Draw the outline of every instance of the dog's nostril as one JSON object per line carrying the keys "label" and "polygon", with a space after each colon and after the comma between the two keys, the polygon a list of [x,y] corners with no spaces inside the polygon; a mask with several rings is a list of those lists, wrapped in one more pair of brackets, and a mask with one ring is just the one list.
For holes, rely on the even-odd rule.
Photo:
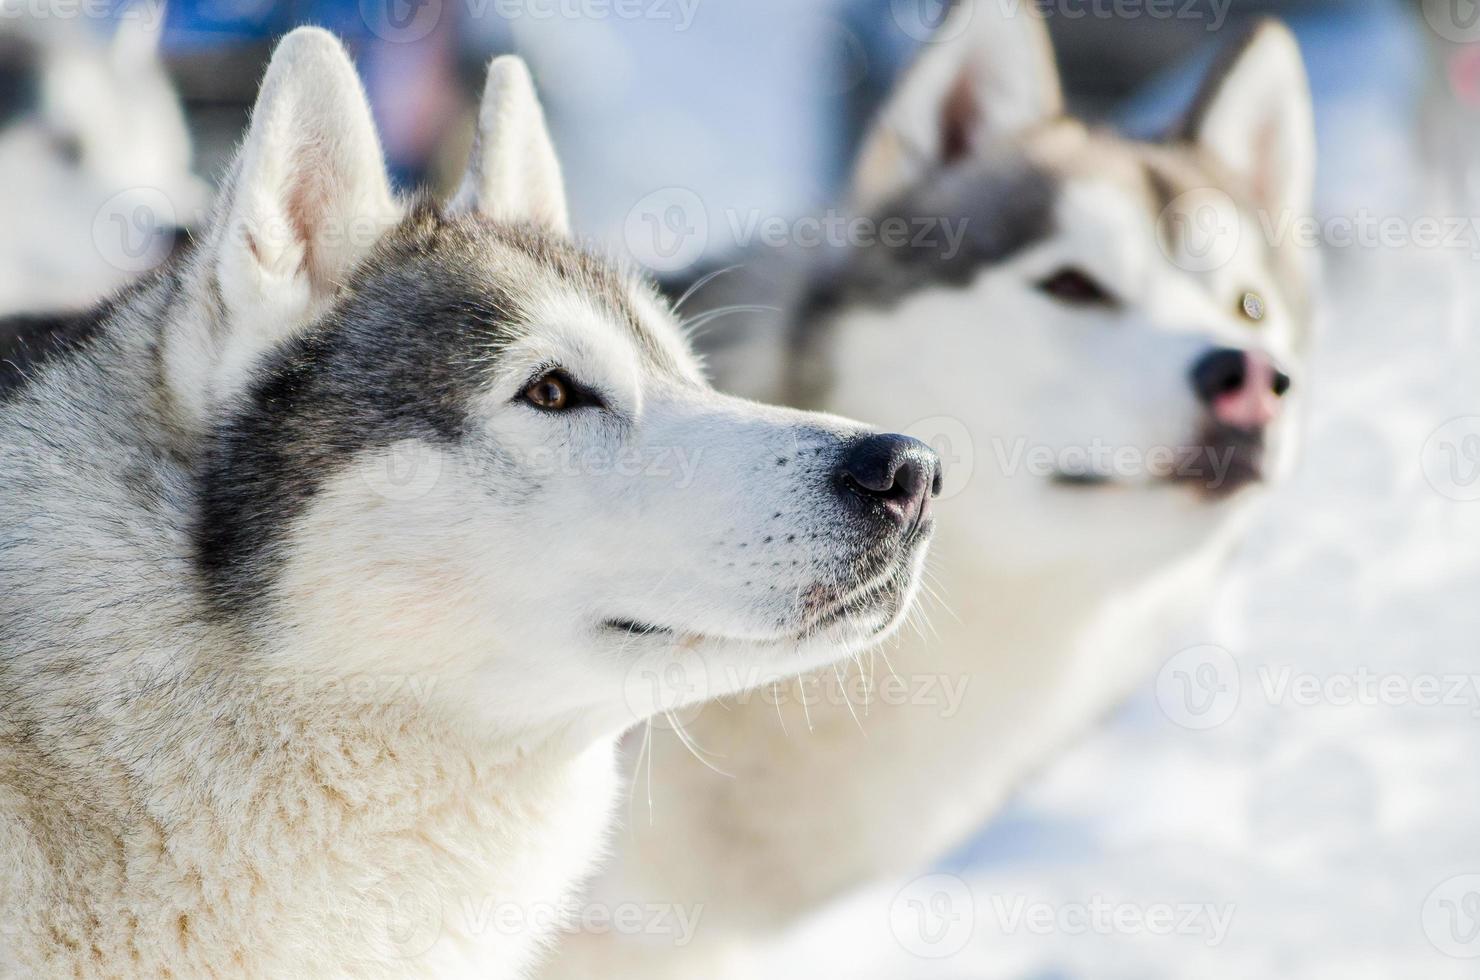
{"label": "dog's nostril", "polygon": [[1247,382],[1248,370],[1248,359],[1245,352],[1232,349],[1215,349],[1202,357],[1193,367],[1191,379],[1194,390],[1200,400],[1211,407],[1220,397],[1240,392]]}
{"label": "dog's nostril", "polygon": [[1279,369],[1273,359],[1263,352],[1220,348],[1212,350],[1198,360],[1191,371],[1191,383],[1198,398],[1209,410],[1214,420],[1224,426],[1247,431],[1259,431],[1274,421],[1281,412],[1280,399],[1291,387],[1291,378]]}
{"label": "dog's nostril", "polygon": [[915,459],[907,459],[899,466],[894,475],[891,489],[885,494],[892,499],[909,501],[923,496],[930,481],[924,471],[924,467]]}
{"label": "dog's nostril", "polygon": [[940,463],[934,451],[918,440],[906,436],[890,434],[865,436],[846,449],[838,471],[838,479],[841,486],[866,501],[883,504],[883,509],[899,524],[914,524],[923,518],[927,499],[940,491]]}
{"label": "dog's nostril", "polygon": [[1293,382],[1288,375],[1274,366],[1274,362],[1266,356],[1233,349],[1216,349],[1206,354],[1194,365],[1191,378],[1193,387],[1200,400],[1211,407],[1222,397],[1241,393],[1254,377],[1254,383],[1262,387],[1266,380],[1271,391],[1277,398],[1286,395]]}

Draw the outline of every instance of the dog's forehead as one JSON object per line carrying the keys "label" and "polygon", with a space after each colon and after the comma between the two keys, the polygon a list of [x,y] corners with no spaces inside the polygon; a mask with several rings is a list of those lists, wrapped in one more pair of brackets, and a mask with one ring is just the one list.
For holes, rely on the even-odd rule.
{"label": "dog's forehead", "polygon": [[[1153,236],[1170,227],[1175,233],[1177,207],[1192,190],[1225,187],[1190,150],[1129,139],[1090,129],[1074,119],[1055,120],[994,146],[980,158],[936,171],[892,200],[872,216],[872,226],[882,229],[894,221],[907,232],[907,239],[889,247],[879,235],[864,243],[850,243],[847,260],[839,265],[827,287],[849,301],[886,302],[928,285],[963,285],[985,268],[1004,263],[1055,236],[1075,231],[1064,221],[1110,222],[1109,234]],[[1114,206],[1087,209],[1076,205],[1084,201]],[[1079,186],[1093,186],[1094,194],[1074,193]]]}
{"label": "dog's forehead", "polygon": [[810,269],[802,304],[809,315],[819,315],[847,305],[890,307],[908,295],[933,286],[961,287],[972,281],[983,268],[1005,262],[1053,234],[1055,203],[1061,189],[1053,174],[1012,149],[979,162],[937,171],[875,210],[860,226],[864,234],[850,234],[839,259]]}
{"label": "dog's forehead", "polygon": [[1065,121],[1040,128],[1024,137],[1020,151],[1034,166],[1048,173],[1058,185],[1091,184],[1102,192],[1109,192],[1150,229],[1159,229],[1168,223],[1180,203],[1195,191],[1221,187],[1212,174],[1206,171],[1193,153],[1178,148],[1127,139],[1108,132],[1091,130],[1075,122]]}
{"label": "dog's forehead", "polygon": [[[1099,192],[1109,191],[1116,199],[1116,208],[1108,212],[1079,211],[1068,214],[1070,220],[1104,221],[1110,213],[1118,223],[1111,233],[1126,234],[1124,215],[1157,238],[1157,247],[1169,256],[1182,256],[1187,248],[1199,256],[1198,262],[1170,261],[1166,267],[1211,290],[1226,277],[1261,276],[1264,287],[1276,290],[1301,317],[1309,307],[1309,287],[1299,261],[1273,240],[1269,232],[1271,216],[1261,212],[1238,181],[1205,152],[1187,142],[1175,140],[1156,142],[1130,139],[1108,131],[1092,130],[1070,120],[1040,129],[1023,140],[1023,152],[1061,188],[1076,184],[1091,185]],[[1227,249],[1235,244],[1225,259],[1213,263],[1203,252],[1209,248]]]}
{"label": "dog's forehead", "polygon": [[422,321],[451,320],[463,327],[448,334],[475,347],[486,363],[511,344],[547,327],[559,327],[561,332],[600,331],[604,341],[630,345],[645,370],[690,381],[700,377],[697,364],[665,304],[642,281],[566,240],[533,227],[496,222],[477,215],[449,215],[430,205],[419,205],[384,239],[362,274],[359,291],[376,293],[384,301],[404,305],[408,318]]}

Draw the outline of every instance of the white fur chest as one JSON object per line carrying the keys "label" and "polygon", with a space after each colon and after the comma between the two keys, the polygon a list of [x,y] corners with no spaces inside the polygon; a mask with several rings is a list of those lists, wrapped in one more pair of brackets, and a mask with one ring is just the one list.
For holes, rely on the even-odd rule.
{"label": "white fur chest", "polygon": [[535,755],[498,775],[496,792],[447,798],[428,810],[420,821],[386,837],[360,860],[342,864],[335,860],[336,844],[330,843],[321,869],[283,869],[295,891],[308,870],[326,877],[326,906],[335,910],[259,963],[262,975],[288,975],[314,963],[313,973],[398,976],[515,978],[526,976],[561,928],[571,900],[604,848],[615,785],[612,744],[604,740],[564,763]]}

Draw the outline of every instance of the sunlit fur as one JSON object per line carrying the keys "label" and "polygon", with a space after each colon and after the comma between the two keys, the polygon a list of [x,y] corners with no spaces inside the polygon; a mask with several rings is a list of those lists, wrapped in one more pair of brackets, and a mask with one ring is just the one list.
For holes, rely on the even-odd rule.
{"label": "sunlit fur", "polygon": [[[513,57],[494,61],[467,194],[452,208],[392,197],[368,107],[348,58],[331,35],[303,28],[279,44],[213,224],[188,257],[113,299],[81,341],[34,364],[0,399],[7,486],[0,508],[0,975],[522,977],[556,928],[564,900],[599,856],[616,783],[611,754],[618,733],[654,713],[821,665],[885,636],[909,609],[928,531],[872,520],[837,485],[838,457],[866,429],[840,418],[767,407],[713,392],[653,289],[592,257],[562,235],[563,193],[527,68]],[[600,405],[552,415],[521,396],[532,380],[555,366],[600,395]]]}

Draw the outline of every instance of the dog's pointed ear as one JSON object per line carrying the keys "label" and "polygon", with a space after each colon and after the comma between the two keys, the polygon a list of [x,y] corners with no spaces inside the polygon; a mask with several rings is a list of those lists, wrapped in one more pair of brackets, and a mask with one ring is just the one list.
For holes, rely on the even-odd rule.
{"label": "dog's pointed ear", "polygon": [[854,202],[866,210],[903,190],[931,170],[977,154],[994,141],[1063,113],[1062,89],[1047,28],[1035,3],[1004,4],[993,0],[963,0],[949,14],[903,76],[865,138],[854,174]]}
{"label": "dog's pointed ear", "polygon": [[529,71],[523,60],[515,56],[501,56],[490,62],[470,162],[452,204],[454,210],[478,211],[497,220],[531,222],[562,234],[569,234],[568,210],[561,169]]}
{"label": "dog's pointed ear", "polygon": [[1292,33],[1278,21],[1265,19],[1258,22],[1241,43],[1230,50],[1205,83],[1182,128],[1181,137],[1209,154],[1239,182],[1255,206],[1274,216],[1308,214],[1314,185],[1316,146],[1310,90],[1299,47]]}
{"label": "dog's pointed ear", "polygon": [[299,28],[278,44],[265,75],[248,129],[222,197],[221,212],[209,238],[209,274],[213,275],[228,317],[227,337],[218,339],[217,373],[232,374],[307,322],[337,294],[349,270],[364,256],[398,215],[373,120],[357,75],[344,49],[331,34],[316,28]]}

